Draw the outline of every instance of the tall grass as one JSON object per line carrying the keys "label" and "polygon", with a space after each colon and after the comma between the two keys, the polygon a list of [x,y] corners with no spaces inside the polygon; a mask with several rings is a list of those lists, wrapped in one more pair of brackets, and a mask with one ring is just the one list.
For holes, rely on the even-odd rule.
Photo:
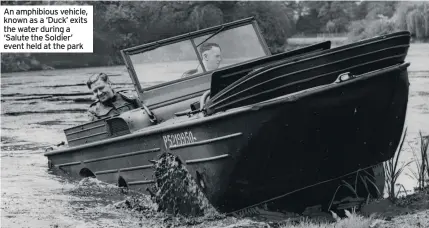
{"label": "tall grass", "polygon": [[409,162],[400,166],[398,166],[399,158],[402,151],[403,144],[405,140],[404,140],[407,134],[407,128],[406,128],[401,139],[400,144],[396,152],[392,158],[384,163],[384,167],[386,176],[386,182],[388,193],[388,198],[393,202],[395,202],[398,195],[395,190],[396,182],[406,166],[407,166],[412,162]]}
{"label": "tall grass", "polygon": [[418,184],[416,188],[416,190],[423,190],[429,183],[429,171],[429,162],[428,153],[429,139],[429,135],[427,136],[423,136],[421,132],[421,130],[419,134],[420,138],[420,159],[419,159],[417,154],[414,149],[410,144],[410,146],[412,150],[417,170],[418,171],[410,170],[412,174],[412,176],[411,177],[417,180]]}
{"label": "tall grass", "polygon": [[[360,204],[364,202],[359,203],[358,184],[359,180],[364,185],[366,193],[368,193],[366,200],[366,202],[368,202],[371,196],[370,185],[374,187],[379,197],[381,194],[379,189],[375,182],[374,183],[375,178],[372,174],[368,173],[365,169],[361,169],[357,171],[355,178],[354,185],[353,185],[346,181],[342,180],[341,179],[341,184],[337,187],[336,191],[335,191],[328,208],[328,212],[330,210],[334,202],[336,195],[341,188],[345,188],[355,195],[356,199],[358,199],[358,204]],[[372,180],[369,178],[371,176]]]}

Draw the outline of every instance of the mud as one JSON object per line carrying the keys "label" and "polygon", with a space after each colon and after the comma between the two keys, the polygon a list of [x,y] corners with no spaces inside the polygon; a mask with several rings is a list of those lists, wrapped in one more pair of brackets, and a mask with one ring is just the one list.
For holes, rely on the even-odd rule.
{"label": "mud", "polygon": [[201,216],[209,212],[216,213],[216,210],[211,205],[192,176],[191,176],[182,163],[177,157],[171,154],[163,154],[155,164],[155,172],[154,174],[156,182],[155,187],[150,191],[153,193],[152,198],[157,205],[158,203],[159,210],[175,215],[194,216]]}

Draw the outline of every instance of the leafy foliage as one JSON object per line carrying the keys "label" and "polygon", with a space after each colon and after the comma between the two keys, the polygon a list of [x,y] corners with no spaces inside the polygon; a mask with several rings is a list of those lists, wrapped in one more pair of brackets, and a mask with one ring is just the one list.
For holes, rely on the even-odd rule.
{"label": "leafy foliage", "polygon": [[[218,1],[204,2],[177,2],[117,1],[76,1],[72,2],[58,1],[51,1],[47,2],[39,1],[30,2],[9,1],[1,3],[5,5],[30,4],[34,5],[41,4],[59,5],[58,4],[94,5],[94,54],[88,55],[50,54],[51,58],[41,54],[2,54],[2,72],[9,71],[17,71],[42,69],[43,64],[57,68],[70,67],[69,63],[73,62],[81,66],[90,65],[90,66],[123,64],[119,51],[120,49],[165,38],[239,19],[252,16],[256,17],[269,46],[273,52],[284,51],[286,38],[292,35],[294,24],[288,12],[282,3],[274,2],[222,2]],[[36,65],[33,59],[39,62]],[[52,64],[54,60],[58,64]]]}
{"label": "leafy foliage", "polygon": [[398,6],[394,16],[393,17],[395,21],[398,25],[398,28],[402,30],[408,30],[418,39],[429,39],[429,2],[401,2]]}
{"label": "leafy foliage", "polygon": [[368,3],[369,9],[368,13],[365,19],[353,22],[352,23],[349,28],[349,39],[352,41],[368,38],[393,32],[399,30],[409,30],[412,36],[419,40],[425,40],[429,38],[429,2],[402,2],[398,3],[394,2],[372,2]]}
{"label": "leafy foliage", "polygon": [[94,47],[94,54],[27,54],[3,53],[1,65],[2,72],[63,68],[90,66],[99,66],[123,64],[119,50],[124,48],[173,36],[252,16],[256,17],[271,52],[277,53],[285,50],[287,38],[295,34],[310,35],[321,33],[348,33],[351,41],[367,38],[399,30],[409,30],[415,38],[423,40],[429,38],[429,2],[349,1],[288,1],[284,2],[242,1],[190,1],[184,2],[172,1],[16,1],[2,1],[2,5],[94,5]]}
{"label": "leafy foliage", "polygon": [[395,26],[395,24],[392,20],[384,19],[379,19],[377,20],[364,20],[353,22],[350,27],[348,37],[351,42],[358,41],[358,40],[370,38],[375,36],[388,34],[394,32],[398,30]]}

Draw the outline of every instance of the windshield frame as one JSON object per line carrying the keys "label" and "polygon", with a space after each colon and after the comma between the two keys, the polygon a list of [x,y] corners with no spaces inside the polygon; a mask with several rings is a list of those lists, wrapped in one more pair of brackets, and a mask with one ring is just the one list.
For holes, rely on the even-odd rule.
{"label": "windshield frame", "polygon": [[[145,90],[150,90],[179,82],[180,81],[184,81],[205,75],[206,75],[220,69],[208,71],[205,69],[201,57],[198,53],[198,49],[195,43],[195,38],[201,37],[205,35],[213,34],[220,30],[220,33],[236,28],[251,24],[252,25],[259,42],[265,54],[265,56],[227,66],[228,67],[243,64],[249,61],[253,61],[260,58],[264,58],[272,55],[267,44],[266,44],[256,20],[254,17],[250,17],[244,19],[204,29],[191,32],[157,41],[132,47],[121,50],[121,54],[124,60],[125,65],[134,84],[135,88],[139,96],[143,101],[143,94]],[[180,42],[190,40],[198,58],[198,60],[204,71],[187,77],[165,82],[155,85],[143,88],[139,80],[131,59],[130,55],[138,54],[156,49],[156,48]]]}

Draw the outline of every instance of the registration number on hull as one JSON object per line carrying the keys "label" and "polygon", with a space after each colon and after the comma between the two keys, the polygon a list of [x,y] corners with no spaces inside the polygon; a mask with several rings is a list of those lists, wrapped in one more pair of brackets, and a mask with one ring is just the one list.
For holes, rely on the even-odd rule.
{"label": "registration number on hull", "polygon": [[166,148],[174,147],[176,146],[187,145],[193,143],[197,141],[196,137],[194,137],[191,131],[186,131],[188,132],[183,132],[181,133],[164,135],[163,138],[165,145]]}

